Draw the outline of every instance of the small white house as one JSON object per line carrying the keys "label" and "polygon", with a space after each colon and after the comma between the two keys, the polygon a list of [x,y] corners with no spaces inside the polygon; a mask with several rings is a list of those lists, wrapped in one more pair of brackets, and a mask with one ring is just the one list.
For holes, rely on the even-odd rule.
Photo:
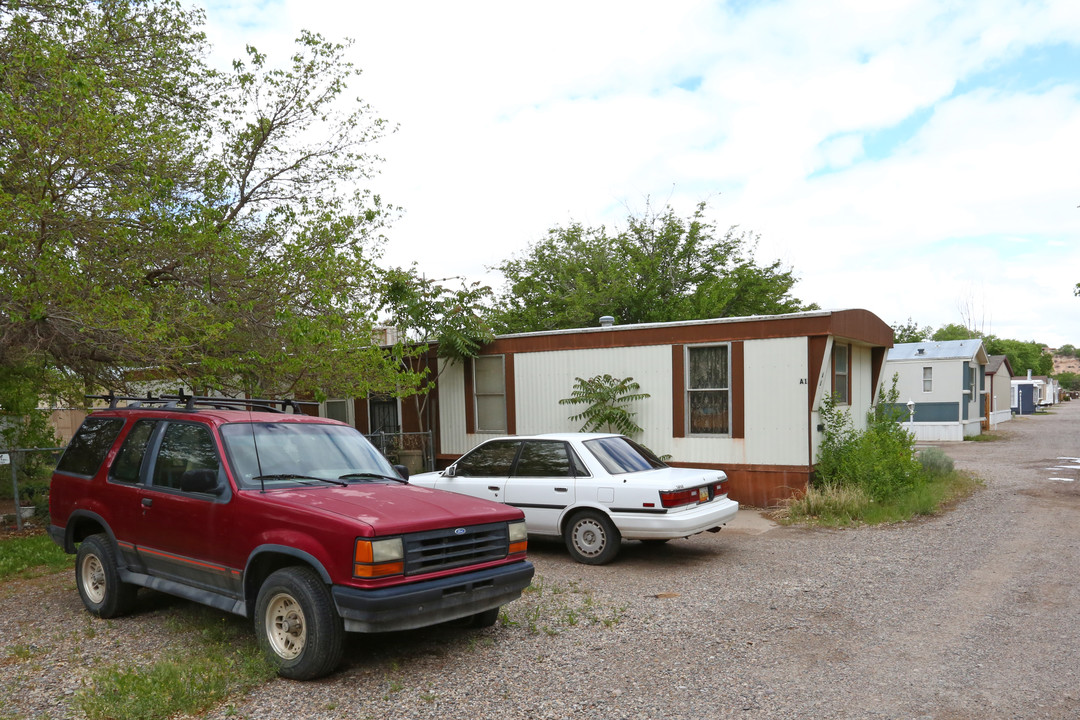
{"label": "small white house", "polygon": [[1050,406],[1060,402],[1060,385],[1056,379],[1045,376],[1034,376],[1029,368],[1026,376],[1012,378],[1012,412],[1020,415],[1033,414],[1038,408]]}
{"label": "small white house", "polygon": [[903,406],[905,423],[919,441],[958,441],[980,434],[989,402],[986,374],[989,359],[980,339],[948,341],[932,341],[898,344],[889,350],[885,371],[886,379],[898,375],[899,403]]}
{"label": "small white house", "polygon": [[818,410],[824,398],[834,393],[857,427],[865,427],[865,417],[878,390],[893,330],[867,310],[841,310],[680,322],[598,327],[500,336],[484,348],[478,358],[444,366],[439,382],[435,426],[439,465],[447,464],[491,436],[576,431],[582,424],[568,419],[584,407],[561,405],[558,400],[569,397],[577,379],[609,374],[620,379],[632,378],[649,397],[634,404],[635,422],[645,430],[637,439],[659,455],[670,455],[671,464],[722,469],[730,476],[732,497],[748,505],[769,506],[806,488],[824,432]]}

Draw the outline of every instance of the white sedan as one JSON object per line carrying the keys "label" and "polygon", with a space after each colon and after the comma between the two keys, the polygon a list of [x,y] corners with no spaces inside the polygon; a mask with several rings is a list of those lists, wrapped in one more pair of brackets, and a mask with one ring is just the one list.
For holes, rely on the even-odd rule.
{"label": "white sedan", "polygon": [[610,562],[618,553],[622,538],[661,542],[706,531],[715,531],[735,517],[739,504],[727,497],[727,476],[723,471],[670,467],[645,448],[627,437],[611,434],[565,433],[533,436],[512,436],[485,441],[442,471],[411,476],[409,483],[504,502],[524,511],[529,534],[562,537],[572,557],[579,562],[598,565]]}

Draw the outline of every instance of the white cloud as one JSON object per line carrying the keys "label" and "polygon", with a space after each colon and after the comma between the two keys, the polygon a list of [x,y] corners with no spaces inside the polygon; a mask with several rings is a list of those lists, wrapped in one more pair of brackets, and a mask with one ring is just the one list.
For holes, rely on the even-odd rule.
{"label": "white cloud", "polygon": [[[238,2],[208,8],[209,31],[222,59],[238,54],[246,41],[283,56],[300,27],[357,40],[352,55],[365,74],[352,89],[401,129],[378,149],[386,159],[376,189],[407,212],[392,230],[385,259],[398,265],[416,260],[428,274],[485,277],[483,269],[540,238],[549,227],[575,220],[589,225],[622,223],[628,207],[640,210],[647,196],[687,214],[698,201],[709,200],[718,225],[735,224],[761,233],[760,258],[789,262],[803,279],[796,295],[827,307],[866,307],[890,323],[907,319],[936,326],[959,321],[964,288],[976,287],[997,335],[1080,345],[1080,300],[1070,294],[1080,277],[1079,204],[1080,71],[1053,66],[1057,79],[1018,83],[1010,64],[1034,49],[1065,43],[1074,48],[1080,33],[1080,4],[1065,1],[956,3],[924,2],[799,1],[732,5],[704,2],[475,3],[282,0],[268,5]],[[880,134],[915,116],[926,119],[906,141],[880,151]],[[1000,74],[1008,83],[994,88],[972,80]]]}

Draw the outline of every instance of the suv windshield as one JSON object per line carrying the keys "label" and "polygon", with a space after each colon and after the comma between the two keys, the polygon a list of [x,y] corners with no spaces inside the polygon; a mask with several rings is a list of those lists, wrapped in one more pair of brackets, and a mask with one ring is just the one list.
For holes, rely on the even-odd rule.
{"label": "suv windshield", "polygon": [[625,437],[606,437],[584,442],[585,446],[596,458],[610,475],[637,472],[667,467],[665,463],[660,460],[648,449]]}
{"label": "suv windshield", "polygon": [[229,462],[240,487],[246,489],[269,487],[292,487],[325,482],[339,485],[348,482],[373,482],[398,480],[399,476],[386,459],[354,428],[334,424],[283,422],[272,423],[230,423],[220,429]]}

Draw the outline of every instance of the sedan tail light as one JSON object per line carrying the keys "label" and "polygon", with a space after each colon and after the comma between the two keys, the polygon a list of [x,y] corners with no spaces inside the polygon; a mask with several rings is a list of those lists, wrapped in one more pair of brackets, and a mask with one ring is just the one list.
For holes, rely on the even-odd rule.
{"label": "sedan tail light", "polygon": [[729,483],[726,479],[714,485],[714,497],[719,497],[728,493]]}
{"label": "sedan tail light", "polygon": [[692,488],[694,489],[663,492],[660,493],[661,505],[666,508],[670,508],[679,507],[692,504],[698,504],[701,500],[701,490],[705,490],[707,499],[707,488]]}

